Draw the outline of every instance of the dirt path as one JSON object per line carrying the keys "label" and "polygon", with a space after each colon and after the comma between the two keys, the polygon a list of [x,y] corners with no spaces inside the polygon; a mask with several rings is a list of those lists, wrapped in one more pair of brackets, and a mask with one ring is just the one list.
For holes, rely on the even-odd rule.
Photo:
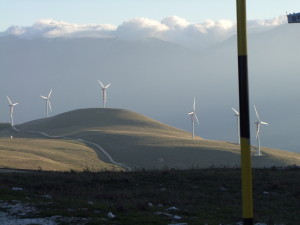
{"label": "dirt path", "polygon": [[132,169],[128,166],[123,163],[116,162],[108,152],[99,145],[93,142],[81,139],[82,138],[75,139],[70,137],[62,136],[55,136],[49,135],[43,132],[30,131],[20,130],[13,126],[12,129],[17,132],[25,133],[38,134],[43,136],[47,138],[56,139],[61,139],[72,140],[80,142],[94,146],[94,148],[92,148],[96,151],[99,151],[106,156],[110,163],[119,166],[123,168],[127,171],[131,171]]}

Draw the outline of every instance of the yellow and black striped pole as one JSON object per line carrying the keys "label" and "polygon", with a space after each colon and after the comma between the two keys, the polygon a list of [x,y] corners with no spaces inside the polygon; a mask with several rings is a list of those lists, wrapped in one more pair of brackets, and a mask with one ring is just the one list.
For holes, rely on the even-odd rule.
{"label": "yellow and black striped pole", "polygon": [[237,8],[237,31],[238,53],[238,66],[239,88],[239,95],[240,117],[240,128],[241,150],[241,158],[242,180],[242,190],[243,212],[243,225],[253,225],[253,205],[252,182],[251,152],[250,149],[250,129],[249,106],[249,98],[248,81],[247,48],[247,38],[246,15],[246,0],[236,0]]}

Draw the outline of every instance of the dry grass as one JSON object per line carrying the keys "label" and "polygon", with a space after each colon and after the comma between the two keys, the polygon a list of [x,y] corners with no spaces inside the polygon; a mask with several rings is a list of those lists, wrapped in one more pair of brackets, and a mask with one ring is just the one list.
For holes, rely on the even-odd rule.
{"label": "dry grass", "polygon": [[59,140],[20,138],[0,138],[0,168],[8,168],[21,169],[38,170],[36,169],[59,171],[68,171],[72,170],[81,171],[88,167],[96,171],[107,170],[118,170],[119,168],[99,160],[94,150],[78,142],[73,141]]}
{"label": "dry grass", "polygon": [[[79,138],[96,143],[101,146],[118,162],[126,163],[132,168],[140,169],[144,168],[149,169],[158,169],[169,168],[186,169],[194,167],[207,168],[212,166],[219,167],[225,166],[232,167],[240,166],[240,153],[239,146],[235,144],[211,140],[206,140],[199,137],[192,139],[190,133],[181,130],[164,124],[141,115],[127,110],[117,109],[80,109],[58,115],[53,117],[29,122],[18,126],[19,129],[24,130],[42,131],[51,135],[68,136],[76,139]],[[283,166],[294,164],[300,166],[300,154],[272,149],[263,149],[264,156],[260,157],[253,157],[253,167],[260,167]],[[104,159],[101,153],[97,152],[100,159]]]}

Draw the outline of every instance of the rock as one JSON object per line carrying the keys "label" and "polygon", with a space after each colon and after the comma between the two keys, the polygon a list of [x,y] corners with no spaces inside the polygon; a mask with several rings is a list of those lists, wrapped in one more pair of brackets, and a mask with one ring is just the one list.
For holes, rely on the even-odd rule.
{"label": "rock", "polygon": [[111,219],[117,217],[111,212],[110,211],[107,215],[107,217]]}
{"label": "rock", "polygon": [[24,189],[20,187],[12,187],[12,189],[10,190],[17,191],[22,191]]}
{"label": "rock", "polygon": [[224,187],[219,187],[219,190],[222,191],[228,191],[228,189]]}
{"label": "rock", "polygon": [[172,218],[173,216],[173,215],[168,213],[162,212],[156,212],[153,214],[158,215],[164,215]]}
{"label": "rock", "polygon": [[177,215],[174,215],[173,219],[178,220],[182,219],[183,218]]}
{"label": "rock", "polygon": [[176,211],[180,210],[176,207],[175,206],[171,207],[165,210],[168,211],[173,211],[171,210]]}
{"label": "rock", "polygon": [[42,197],[47,199],[51,199],[54,198],[50,195],[42,195]]}

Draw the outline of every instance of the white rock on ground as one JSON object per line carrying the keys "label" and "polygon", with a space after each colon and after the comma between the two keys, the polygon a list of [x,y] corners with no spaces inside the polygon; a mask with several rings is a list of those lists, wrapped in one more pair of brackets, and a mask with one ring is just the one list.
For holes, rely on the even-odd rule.
{"label": "white rock on ground", "polygon": [[107,215],[108,218],[112,218],[110,219],[117,217],[111,212],[110,211]]}

